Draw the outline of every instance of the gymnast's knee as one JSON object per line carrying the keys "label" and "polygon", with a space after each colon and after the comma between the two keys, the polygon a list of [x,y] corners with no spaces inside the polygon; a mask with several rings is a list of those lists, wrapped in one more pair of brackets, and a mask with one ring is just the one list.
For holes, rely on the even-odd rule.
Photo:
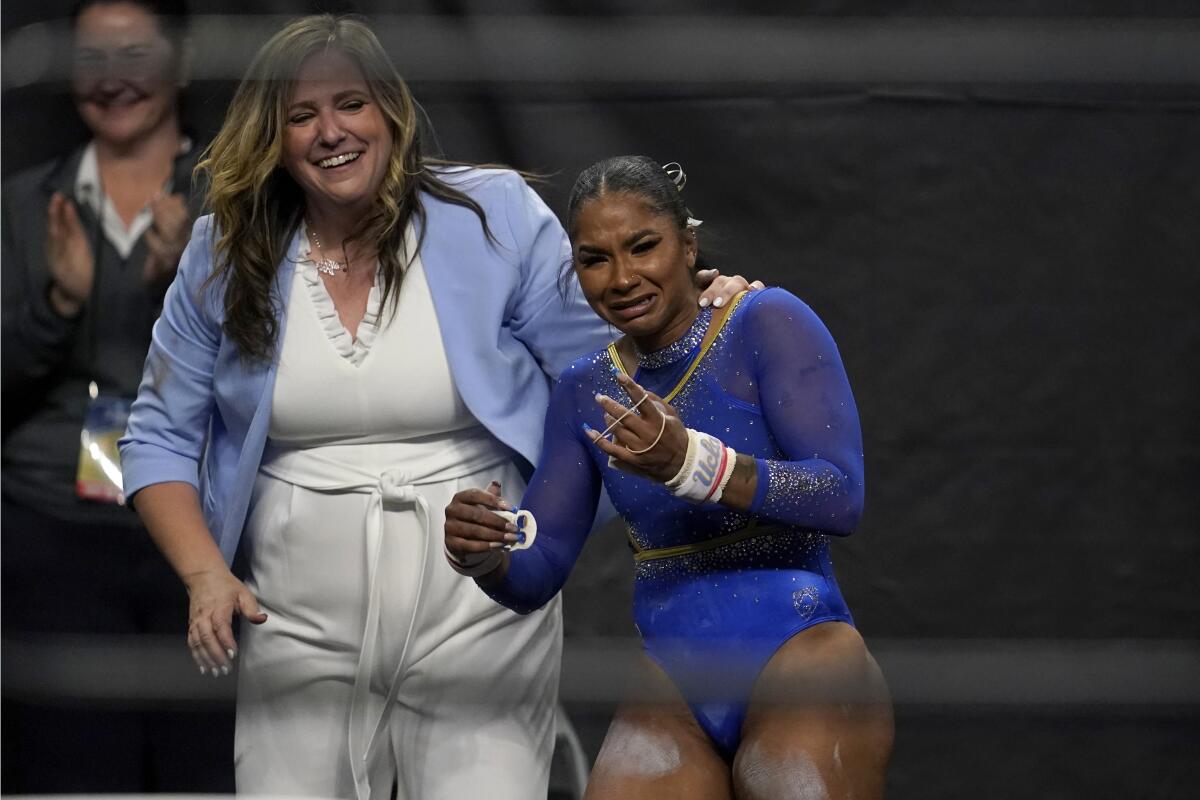
{"label": "gymnast's knee", "polygon": [[829,765],[819,765],[811,753],[804,749],[771,746],[757,739],[744,740],[735,757],[732,766],[732,779],[735,797],[739,800],[827,800],[831,799]]}

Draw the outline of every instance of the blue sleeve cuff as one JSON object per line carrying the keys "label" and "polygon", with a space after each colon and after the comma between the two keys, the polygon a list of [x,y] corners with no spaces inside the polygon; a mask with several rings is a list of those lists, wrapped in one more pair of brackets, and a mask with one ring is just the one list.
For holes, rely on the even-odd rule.
{"label": "blue sleeve cuff", "polygon": [[128,499],[145,487],[156,484],[170,482],[181,482],[190,484],[199,491],[199,464],[194,460],[153,444],[145,442],[127,442],[120,449],[123,490]]}
{"label": "blue sleeve cuff", "polygon": [[[520,564],[522,560],[517,553],[510,553],[509,567],[504,577],[500,582],[483,589],[485,593],[496,602],[519,614],[527,614],[540,608],[545,603],[535,604],[534,599],[524,597],[522,593],[516,590],[514,582],[514,574],[520,571]],[[523,582],[517,580],[516,585]]]}

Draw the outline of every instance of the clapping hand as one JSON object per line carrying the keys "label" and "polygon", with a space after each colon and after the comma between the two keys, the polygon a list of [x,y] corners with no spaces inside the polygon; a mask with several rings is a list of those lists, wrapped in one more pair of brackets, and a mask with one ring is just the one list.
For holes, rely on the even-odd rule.
{"label": "clapping hand", "polygon": [[55,311],[65,317],[72,317],[78,314],[90,296],[95,274],[95,264],[93,255],[74,203],[59,192],[55,192],[51,197],[47,210],[47,232],[45,248],[48,268],[51,280],[50,301]]}
{"label": "clapping hand", "polygon": [[191,221],[183,196],[179,194],[158,194],[149,203],[153,219],[152,227],[145,232],[147,256],[143,266],[142,278],[144,285],[160,294],[172,280],[183,252],[189,240]]}

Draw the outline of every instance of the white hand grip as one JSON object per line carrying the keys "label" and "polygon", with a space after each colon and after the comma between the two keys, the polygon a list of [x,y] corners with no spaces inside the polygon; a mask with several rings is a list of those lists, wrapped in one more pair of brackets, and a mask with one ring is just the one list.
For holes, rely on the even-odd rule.
{"label": "white hand grip", "polygon": [[517,528],[517,535],[523,537],[519,541],[505,546],[505,550],[514,551],[531,548],[536,538],[537,530],[536,520],[531,511],[523,509],[515,509],[511,511],[492,511],[514,524]]}

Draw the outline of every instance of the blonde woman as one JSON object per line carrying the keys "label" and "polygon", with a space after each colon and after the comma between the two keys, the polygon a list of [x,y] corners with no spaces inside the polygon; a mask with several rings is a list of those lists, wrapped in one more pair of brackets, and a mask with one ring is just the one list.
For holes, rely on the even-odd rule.
{"label": "blonde woman", "polygon": [[[191,598],[188,644],[201,671],[220,677],[240,661],[236,764],[238,792],[330,796],[440,798],[545,796],[562,639],[559,605],[522,617],[496,606],[442,562],[443,509],[457,491],[495,478],[518,490],[539,449],[550,375],[606,338],[604,327],[581,301],[565,304],[556,291],[556,273],[570,249],[557,219],[514,171],[447,165],[424,158],[412,98],[370,29],[360,20],[322,15],[295,20],[262,46],[201,166],[209,178],[212,216],[199,220],[158,324],[122,451],[127,490],[155,540],[186,584]],[[243,583],[228,568],[240,546],[248,569]],[[230,622],[235,614],[251,622],[236,642]],[[721,285],[727,297],[746,284],[738,278]]]}

